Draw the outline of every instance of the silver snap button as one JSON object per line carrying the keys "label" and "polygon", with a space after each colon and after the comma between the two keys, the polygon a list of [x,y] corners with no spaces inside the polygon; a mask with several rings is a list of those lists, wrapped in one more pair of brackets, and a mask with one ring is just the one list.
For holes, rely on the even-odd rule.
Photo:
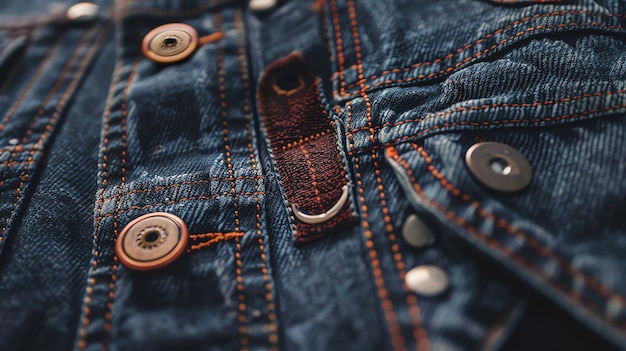
{"label": "silver snap button", "polygon": [[132,221],[123,229],[116,242],[116,253],[122,264],[132,269],[139,270],[153,270],[168,265],[177,259],[182,253],[185,250],[188,238],[188,233],[186,225],[179,217],[168,213],[152,213],[140,217]]}
{"label": "silver snap button", "polygon": [[449,282],[447,274],[440,267],[429,265],[422,265],[412,269],[406,274],[405,281],[408,288],[415,293],[425,297],[434,297],[444,292],[449,287]]}
{"label": "silver snap button", "polygon": [[142,49],[145,56],[154,61],[160,63],[171,63],[183,60],[190,56],[195,50],[198,44],[198,38],[197,31],[192,27],[188,25],[180,23],[170,23],[155,28],[145,35],[142,44]]}
{"label": "silver snap button", "polygon": [[276,6],[277,2],[277,0],[250,0],[249,4],[249,8],[253,11],[258,12],[267,11],[271,9]]}
{"label": "silver snap button", "polygon": [[66,13],[67,18],[72,21],[83,20],[88,20],[94,18],[97,14],[99,10],[99,6],[93,3],[87,2],[82,2],[71,6]]}
{"label": "silver snap button", "polygon": [[482,142],[474,145],[468,149],[465,158],[467,166],[474,177],[483,184],[495,190],[510,192],[518,191],[529,185],[532,179],[532,167],[526,158],[518,151],[508,145],[496,142]]}
{"label": "silver snap button", "polygon": [[410,245],[416,248],[421,248],[430,245],[434,244],[434,236],[428,225],[421,220],[417,215],[413,214],[408,216],[403,225],[402,230],[402,235],[405,241]]}

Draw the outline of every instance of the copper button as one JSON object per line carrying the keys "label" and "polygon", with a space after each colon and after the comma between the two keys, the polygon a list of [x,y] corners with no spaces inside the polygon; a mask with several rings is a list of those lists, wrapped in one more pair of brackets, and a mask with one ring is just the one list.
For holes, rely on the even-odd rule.
{"label": "copper button", "polygon": [[129,223],[122,231],[116,242],[116,253],[122,264],[132,269],[139,270],[151,270],[163,267],[175,261],[185,250],[188,238],[188,232],[186,224],[177,216],[167,213],[151,213],[137,218]]}
{"label": "copper button", "polygon": [[508,145],[496,142],[482,142],[476,144],[469,148],[465,156],[467,166],[474,177],[480,182],[486,186],[495,190],[506,192],[512,192],[521,190],[530,184],[532,177],[532,167],[526,158],[520,152]]}
{"label": "copper button", "polygon": [[160,63],[171,63],[180,61],[189,57],[195,50],[198,45],[198,35],[196,30],[191,26],[181,23],[170,23],[155,28],[145,35],[142,45],[142,49],[145,56],[154,61]]}

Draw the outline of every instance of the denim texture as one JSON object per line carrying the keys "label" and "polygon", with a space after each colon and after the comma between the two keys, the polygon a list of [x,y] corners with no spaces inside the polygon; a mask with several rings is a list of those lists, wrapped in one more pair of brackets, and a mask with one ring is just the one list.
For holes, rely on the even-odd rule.
{"label": "denim texture", "polygon": [[[0,5],[0,350],[523,350],[532,339],[534,349],[626,349],[626,220],[622,213],[626,210],[626,2],[619,0],[498,1],[494,0],[409,1],[405,0],[288,0],[263,13],[250,11],[247,2],[231,0],[99,0],[100,11],[94,18],[71,22],[64,14],[75,1],[10,0]],[[258,90],[272,74],[272,63],[290,56],[302,57],[307,76],[315,77],[321,114],[327,117],[345,175],[350,194],[350,220],[305,243],[296,243],[299,228],[285,191],[286,173],[279,171]],[[177,214],[189,228],[188,250],[170,266],[147,272],[134,271],[119,263],[114,242],[126,224],[152,211]],[[486,141],[505,143],[520,151],[534,168],[531,185],[516,193],[500,193],[476,181],[465,165],[465,153],[473,144]],[[143,36],[158,25],[180,21],[197,29],[200,38],[221,31],[223,39],[201,45],[187,60],[162,66],[147,59],[140,50]],[[437,265],[447,273],[451,286],[441,295],[425,298],[410,292],[403,280],[408,270],[420,265]],[[416,213],[437,234],[434,246],[412,249],[400,236],[405,218]]]}

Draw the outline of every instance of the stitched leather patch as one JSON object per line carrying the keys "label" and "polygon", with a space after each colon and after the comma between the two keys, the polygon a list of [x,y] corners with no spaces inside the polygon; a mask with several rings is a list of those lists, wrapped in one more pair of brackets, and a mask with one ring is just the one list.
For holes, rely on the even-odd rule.
{"label": "stitched leather patch", "polygon": [[[344,169],[337,146],[337,138],[328,115],[321,102],[316,78],[306,67],[301,57],[296,53],[271,63],[261,80],[259,96],[261,113],[265,128],[291,209],[292,217],[296,228],[295,241],[302,243],[323,236],[339,225],[349,222],[352,216],[348,200],[341,207],[341,202],[345,197],[347,183]],[[303,219],[298,214],[305,214],[319,219],[319,221]]]}

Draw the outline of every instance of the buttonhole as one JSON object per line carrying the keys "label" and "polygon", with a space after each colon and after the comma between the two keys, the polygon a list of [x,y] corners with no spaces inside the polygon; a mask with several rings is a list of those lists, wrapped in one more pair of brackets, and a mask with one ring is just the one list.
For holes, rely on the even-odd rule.
{"label": "buttonhole", "polygon": [[510,174],[512,169],[508,162],[504,159],[499,157],[493,157],[489,162],[489,163],[491,170],[497,174],[506,176]]}

